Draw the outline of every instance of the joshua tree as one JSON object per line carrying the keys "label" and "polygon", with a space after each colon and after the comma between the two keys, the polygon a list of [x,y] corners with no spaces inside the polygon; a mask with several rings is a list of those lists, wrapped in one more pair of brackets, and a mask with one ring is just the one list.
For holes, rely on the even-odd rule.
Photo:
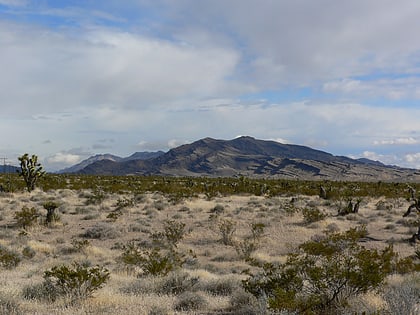
{"label": "joshua tree", "polygon": [[[408,191],[409,189],[410,195],[411,195],[409,200],[413,202],[408,208],[408,210],[404,213],[403,217],[407,217],[413,210],[417,210],[420,215],[420,198],[416,198],[416,193],[415,189],[410,186],[409,185]],[[420,224],[417,233],[413,234],[412,239],[411,237],[410,242],[416,243],[414,242],[419,241],[420,241]]]}
{"label": "joshua tree", "polygon": [[20,165],[21,171],[18,170],[19,175],[22,176],[26,184],[28,191],[30,192],[35,189],[35,185],[38,179],[44,175],[46,171],[43,171],[43,168],[39,162],[38,164],[38,157],[35,155],[30,156],[26,153],[17,159],[20,161]]}
{"label": "joshua tree", "polygon": [[360,201],[361,203],[362,199],[357,199],[356,203],[354,205],[353,202],[350,198],[347,207],[343,209],[339,209],[338,215],[346,215],[352,213],[358,213],[360,205]]}

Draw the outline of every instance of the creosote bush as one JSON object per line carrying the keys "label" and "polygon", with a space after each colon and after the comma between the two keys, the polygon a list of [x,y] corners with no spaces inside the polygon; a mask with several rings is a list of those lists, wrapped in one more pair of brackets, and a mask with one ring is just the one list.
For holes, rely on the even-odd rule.
{"label": "creosote bush", "polygon": [[227,219],[221,219],[218,225],[219,232],[221,236],[221,241],[224,245],[231,246],[234,244],[233,236],[236,230],[236,223],[231,220]]}
{"label": "creosote bush", "polygon": [[308,224],[316,222],[323,220],[326,216],[326,214],[322,212],[317,208],[305,208],[301,210],[304,218],[304,222]]}
{"label": "creosote bush", "polygon": [[16,211],[15,216],[17,226],[22,228],[25,229],[29,227],[34,225],[37,221],[39,214],[37,210],[33,207],[29,208],[25,206],[20,211]]}
{"label": "creosote bush", "polygon": [[17,267],[18,265],[21,261],[22,260],[20,254],[10,249],[9,249],[2,245],[0,245],[0,267],[2,267],[6,269],[11,269]]}
{"label": "creosote bush", "polygon": [[99,266],[88,267],[76,262],[74,262],[71,266],[63,265],[51,267],[53,268],[44,272],[44,278],[49,287],[52,287],[55,293],[59,296],[66,296],[72,301],[82,300],[92,296],[93,293],[104,285],[109,280],[110,274],[107,269]]}
{"label": "creosote bush", "polygon": [[151,235],[153,241],[162,246],[167,247],[177,247],[177,244],[184,238],[186,233],[185,228],[185,223],[174,220],[164,220],[164,228],[162,232],[156,232]]}
{"label": "creosote bush", "polygon": [[327,233],[325,237],[315,241],[309,241],[302,244],[297,252],[289,254],[285,263],[281,264],[264,264],[262,272],[247,279],[244,283],[245,289],[258,297],[265,295],[268,299],[269,307],[274,310],[282,310],[297,311],[307,314],[324,314],[330,312],[334,313],[340,306],[344,305],[349,298],[376,288],[384,282],[386,276],[394,271],[394,266],[397,256],[390,245],[382,251],[366,249],[357,242],[366,235],[366,228],[351,229],[342,233]]}
{"label": "creosote bush", "polygon": [[184,254],[177,250],[177,244],[185,237],[185,223],[174,220],[166,220],[164,223],[164,231],[152,233],[151,237],[155,247],[149,249],[143,248],[140,243],[131,242],[123,246],[123,252],[119,259],[119,260],[128,265],[134,265],[140,267],[145,275],[165,275],[172,271],[181,268],[186,261]]}
{"label": "creosote bush", "polygon": [[241,241],[235,241],[234,245],[237,252],[240,257],[247,261],[251,260],[251,256],[258,248],[260,241],[263,236],[265,225],[262,223],[252,223],[251,228],[250,235],[249,235]]}

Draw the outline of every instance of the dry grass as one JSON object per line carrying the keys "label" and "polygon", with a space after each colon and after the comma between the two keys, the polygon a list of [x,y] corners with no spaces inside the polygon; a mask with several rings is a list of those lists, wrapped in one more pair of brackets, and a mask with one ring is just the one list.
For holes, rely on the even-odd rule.
{"label": "dry grass", "polygon": [[[253,300],[242,291],[241,282],[254,268],[240,257],[233,246],[223,245],[217,225],[222,219],[235,222],[234,242],[248,238],[252,223],[261,223],[266,227],[257,249],[251,256],[260,261],[281,261],[300,244],[325,231],[343,231],[362,224],[366,224],[370,238],[364,243],[367,248],[383,248],[390,242],[394,242],[394,248],[402,258],[413,254],[414,250],[407,240],[412,232],[409,221],[415,219],[415,215],[401,219],[409,203],[403,199],[394,200],[365,198],[358,213],[344,217],[336,215],[341,204],[306,196],[277,196],[271,198],[239,195],[209,199],[203,196],[185,199],[175,204],[167,197],[159,193],[150,193],[139,196],[123,195],[107,195],[103,201],[97,204],[85,204],[91,193],[86,191],[58,190],[47,192],[36,190],[30,194],[26,193],[4,194],[0,196],[0,244],[21,253],[26,248],[30,248],[35,255],[24,256],[17,268],[10,270],[0,270],[0,301],[9,301],[0,308],[12,314],[140,314],[181,314],[210,313],[234,308],[241,300]],[[178,246],[180,251],[195,253],[195,258],[186,263],[178,275],[170,274],[163,277],[136,278],[137,270],[124,266],[117,259],[122,253],[121,246],[133,240],[148,243],[151,233],[161,230],[166,219],[174,219],[185,223],[186,234]],[[90,298],[70,307],[62,300],[48,302],[36,299],[28,300],[23,298],[23,288],[41,283],[44,270],[58,264],[67,264],[73,261],[84,262],[91,265],[103,265],[112,273],[108,283]],[[351,300],[350,310],[355,311],[374,311],[378,309],[387,309],[387,302],[382,295],[371,293]],[[41,216],[38,223],[24,230],[16,226],[14,214],[25,206],[38,208]],[[41,205],[48,200],[53,200],[60,205],[57,211],[61,220],[50,226],[45,226],[40,219],[47,214]],[[323,220],[309,224],[305,223],[301,210],[306,207],[315,207],[327,215]],[[109,217],[123,197],[134,202],[123,207],[118,217]],[[173,292],[162,289],[172,283],[182,287]],[[88,239],[90,244],[84,248],[75,248],[76,243]],[[409,275],[406,280],[397,282],[393,278],[392,289],[408,282]],[[256,309],[258,302],[251,301],[246,312]],[[406,291],[390,290],[389,298]],[[362,304],[364,309],[357,309]]]}

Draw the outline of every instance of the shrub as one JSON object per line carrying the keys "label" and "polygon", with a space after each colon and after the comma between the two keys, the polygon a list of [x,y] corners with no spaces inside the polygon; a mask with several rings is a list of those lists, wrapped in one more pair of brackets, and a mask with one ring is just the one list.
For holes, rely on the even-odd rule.
{"label": "shrub", "polygon": [[210,280],[201,284],[200,287],[202,290],[210,293],[214,295],[230,296],[234,291],[240,287],[240,281],[235,279],[231,277],[227,278],[216,279]]}
{"label": "shrub", "polygon": [[113,239],[119,236],[120,234],[112,225],[104,223],[97,223],[97,224],[88,229],[82,236],[88,238],[93,239]]}
{"label": "shrub", "polygon": [[85,252],[86,248],[90,246],[91,246],[91,244],[89,240],[82,240],[72,239],[71,243],[73,247],[74,251],[79,252]]}
{"label": "shrub", "polygon": [[0,246],[0,267],[6,268],[7,269],[11,269],[17,267],[17,266],[21,261],[22,260],[20,255],[16,252],[5,247],[1,245]]}
{"label": "shrub", "polygon": [[210,211],[211,213],[220,214],[224,212],[224,206],[219,204],[217,204],[214,208],[210,209]]}
{"label": "shrub", "polygon": [[30,259],[33,258],[36,254],[35,250],[29,246],[25,246],[27,247],[24,247],[22,251],[22,255],[26,258]]}
{"label": "shrub", "polygon": [[256,251],[259,245],[260,239],[262,238],[264,231],[265,225],[261,223],[252,223],[251,226],[251,234],[242,241],[238,242],[237,241],[234,245],[236,250],[240,257],[246,260],[247,261],[251,259],[251,257],[252,253]]}
{"label": "shrub", "polygon": [[177,247],[177,244],[184,238],[185,234],[185,223],[181,222],[177,222],[176,220],[164,220],[164,232],[159,232],[153,233],[151,236],[153,240],[157,243],[166,247]]}
{"label": "shrub", "polygon": [[185,292],[178,296],[174,306],[175,310],[180,311],[192,311],[202,309],[206,307],[207,306],[207,302],[205,298],[201,295],[197,293],[193,292]]}
{"label": "shrub", "polygon": [[92,191],[91,195],[88,196],[86,202],[87,205],[99,205],[103,202],[106,197],[106,195],[104,191],[100,188],[96,188],[96,189]]}
{"label": "shrub", "polygon": [[163,277],[155,289],[154,292],[158,294],[173,294],[177,295],[186,291],[191,291],[199,281],[199,277],[191,277],[187,272],[179,271],[171,272],[167,275]]}
{"label": "shrub", "polygon": [[230,220],[226,219],[221,219],[218,225],[218,228],[221,235],[221,240],[224,245],[233,245],[233,235],[236,230],[236,223]]}
{"label": "shrub", "polygon": [[110,275],[107,269],[99,266],[91,267],[87,267],[75,262],[74,262],[71,267],[64,265],[51,267],[51,270],[44,271],[44,278],[46,283],[50,285],[59,296],[67,296],[73,301],[84,299],[92,296],[93,292],[102,287],[109,279]]}
{"label": "shrub", "polygon": [[304,222],[308,224],[316,222],[323,220],[326,216],[326,214],[322,212],[317,208],[304,208],[302,211],[302,213],[304,218]]}
{"label": "shrub", "polygon": [[134,200],[132,197],[131,199],[127,198],[119,198],[116,203],[115,206],[117,210],[121,210],[121,209],[134,206]]}
{"label": "shrub", "polygon": [[231,304],[227,310],[230,314],[237,315],[260,315],[265,313],[258,307],[258,301],[255,296],[248,292],[241,289],[237,289],[239,290],[234,291],[230,298],[229,304]]}
{"label": "shrub", "polygon": [[145,275],[151,275],[155,276],[160,275],[167,275],[171,271],[182,266],[184,262],[182,255],[172,249],[166,250],[161,250],[160,248],[146,249],[141,249],[139,245],[131,242],[123,247],[123,252],[119,259],[119,260],[128,265],[134,265],[140,267]]}
{"label": "shrub", "polygon": [[327,312],[336,310],[351,297],[378,287],[382,284],[386,276],[393,271],[393,260],[397,257],[390,246],[381,251],[367,249],[358,244],[358,240],[367,234],[364,228],[359,229],[351,229],[343,233],[331,233],[319,240],[306,242],[299,246],[298,252],[289,254],[284,264],[264,264],[262,273],[251,277],[244,282],[245,289],[256,296],[267,295],[269,307],[275,310],[285,310],[306,312],[310,310],[315,314],[323,314]]}
{"label": "shrub", "polygon": [[58,291],[57,293],[56,289],[51,282],[44,281],[44,282],[39,283],[31,285],[29,285],[23,288],[23,290],[22,294],[25,299],[30,300],[36,300],[43,301],[52,302],[56,300],[58,296]]}
{"label": "shrub", "polygon": [[17,226],[22,228],[25,229],[28,227],[32,226],[36,223],[39,216],[38,212],[34,207],[30,208],[24,206],[21,211],[16,211],[14,219],[15,218],[17,221]]}

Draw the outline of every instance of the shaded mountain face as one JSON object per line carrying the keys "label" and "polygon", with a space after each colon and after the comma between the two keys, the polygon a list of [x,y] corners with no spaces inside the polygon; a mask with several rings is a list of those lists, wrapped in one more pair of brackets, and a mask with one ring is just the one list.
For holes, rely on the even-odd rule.
{"label": "shaded mountain face", "polygon": [[150,159],[118,161],[103,160],[95,162],[80,170],[79,173],[88,174],[121,175],[154,175],[177,176],[194,176],[231,177],[240,175],[261,178],[278,178],[344,180],[367,180],[376,181],[380,180],[393,181],[420,181],[420,171],[384,165],[378,162],[362,159],[356,160],[345,157],[336,156],[322,151],[299,145],[283,144],[273,141],[258,140],[251,137],[241,137],[231,140],[219,140],[207,138],[172,149],[166,153]]}
{"label": "shaded mountain face", "polygon": [[115,162],[123,162],[135,160],[145,160],[158,157],[165,153],[162,151],[158,151],[156,152],[137,152],[128,157],[124,158],[110,154],[99,154],[91,157],[73,166],[64,169],[59,171],[58,173],[77,173],[93,164],[97,162],[103,162],[104,167],[109,164],[108,161]]}
{"label": "shaded mountain face", "polygon": [[20,167],[9,165],[0,165],[0,173],[15,173],[20,170]]}

